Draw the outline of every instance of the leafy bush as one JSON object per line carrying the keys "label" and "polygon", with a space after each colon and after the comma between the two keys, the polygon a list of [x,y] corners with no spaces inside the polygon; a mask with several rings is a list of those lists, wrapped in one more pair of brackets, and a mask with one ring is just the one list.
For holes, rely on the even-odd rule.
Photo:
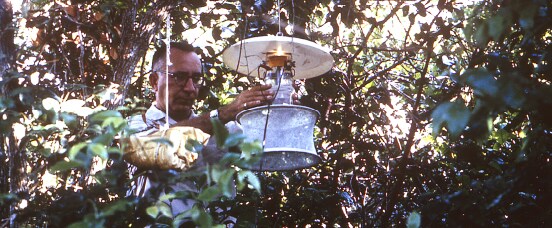
{"label": "leafy bush", "polygon": [[[466,1],[281,1],[281,12],[274,1],[184,1],[174,5],[171,1],[89,1],[26,2],[13,16],[13,23],[0,21],[16,34],[12,52],[0,45],[3,54],[14,58],[0,58],[0,65],[9,70],[2,73],[0,176],[0,226],[142,226],[147,224],[178,226],[190,219],[200,226],[218,225],[233,216],[238,226],[339,226],[343,227],[400,226],[549,226],[551,209],[550,177],[552,88],[550,33],[552,2],[546,0]],[[164,18],[171,16],[172,40],[186,39],[199,46],[209,76],[196,109],[201,112],[227,104],[233,95],[255,83],[255,79],[233,74],[222,62],[220,56],[224,48],[246,38],[277,33],[312,40],[331,49],[335,62],[334,68],[323,76],[301,81],[302,104],[321,112],[315,135],[318,152],[324,162],[310,169],[282,172],[253,172],[238,167],[243,160],[235,153],[199,172],[180,173],[163,181],[167,184],[187,178],[193,178],[203,190],[199,193],[178,192],[146,198],[126,196],[132,184],[117,138],[124,137],[125,117],[141,112],[150,104],[152,93],[146,85],[151,48],[166,38]],[[173,217],[164,201],[189,196],[200,202],[190,211]],[[218,145],[224,147],[240,145],[246,154],[259,152],[258,144],[240,144],[241,135],[230,135]],[[231,197],[232,180],[241,191]],[[276,14],[284,26],[280,28]]]}

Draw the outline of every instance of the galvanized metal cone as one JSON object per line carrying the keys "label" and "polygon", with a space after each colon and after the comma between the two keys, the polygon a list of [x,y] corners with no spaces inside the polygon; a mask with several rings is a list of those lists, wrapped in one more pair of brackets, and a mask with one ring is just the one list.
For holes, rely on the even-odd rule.
{"label": "galvanized metal cone", "polygon": [[271,171],[293,170],[311,167],[321,162],[321,158],[317,155],[313,139],[315,123],[319,115],[318,111],[308,107],[296,105],[273,105],[269,106],[262,106],[243,111],[237,115],[238,122],[243,126],[244,133],[249,141],[253,141],[257,140],[262,142],[264,138],[264,149],[260,161],[246,168],[254,170]]}

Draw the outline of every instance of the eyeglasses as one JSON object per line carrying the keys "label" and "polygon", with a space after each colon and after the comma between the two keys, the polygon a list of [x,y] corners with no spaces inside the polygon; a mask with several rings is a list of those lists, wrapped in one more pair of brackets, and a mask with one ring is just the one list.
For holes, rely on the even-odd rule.
{"label": "eyeglasses", "polygon": [[[202,86],[204,82],[204,77],[203,73],[199,72],[167,72],[167,76],[168,74],[169,78],[177,82],[183,82],[187,83],[189,79],[192,79],[193,85],[197,88]],[[166,72],[160,71],[158,72],[164,74],[166,73]]]}

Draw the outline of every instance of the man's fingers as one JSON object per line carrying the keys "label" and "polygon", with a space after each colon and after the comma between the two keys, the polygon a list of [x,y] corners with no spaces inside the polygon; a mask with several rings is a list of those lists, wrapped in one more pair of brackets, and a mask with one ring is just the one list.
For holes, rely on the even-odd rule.
{"label": "man's fingers", "polygon": [[269,85],[261,85],[255,86],[248,90],[241,93],[239,97],[238,96],[237,104],[243,107],[247,108],[257,106],[272,100],[274,96],[273,92],[269,90],[272,86],[268,84]]}
{"label": "man's fingers", "polygon": [[251,88],[251,91],[262,91],[270,89],[273,86],[269,84],[264,84],[266,85],[261,85],[255,86]]}
{"label": "man's fingers", "polygon": [[253,96],[262,96],[273,95],[273,91],[267,90],[265,91],[250,91],[250,95]]}
{"label": "man's fingers", "polygon": [[292,100],[292,103],[296,105],[300,105],[301,103],[299,99],[300,99],[300,97],[297,93],[293,93],[291,96]]}
{"label": "man's fingers", "polygon": [[273,99],[273,96],[271,95],[266,95],[264,96],[255,96],[249,97],[246,99],[244,99],[244,102],[264,102],[269,101]]}
{"label": "man's fingers", "polygon": [[244,95],[244,99],[247,101],[259,100],[263,100],[272,99],[272,98],[274,95],[272,91],[247,91],[246,95],[245,93]]}

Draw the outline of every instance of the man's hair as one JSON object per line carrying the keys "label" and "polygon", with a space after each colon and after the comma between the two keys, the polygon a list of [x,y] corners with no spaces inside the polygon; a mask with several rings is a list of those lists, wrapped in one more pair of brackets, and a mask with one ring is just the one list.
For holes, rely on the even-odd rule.
{"label": "man's hair", "polygon": [[[163,42],[162,45],[158,48],[156,50],[153,56],[152,61],[152,68],[154,68],[157,63],[161,60],[165,60],[167,56],[166,46]],[[196,48],[187,42],[186,41],[182,41],[180,42],[171,42],[170,44],[170,48],[173,49],[177,49],[184,52],[195,52]]]}

